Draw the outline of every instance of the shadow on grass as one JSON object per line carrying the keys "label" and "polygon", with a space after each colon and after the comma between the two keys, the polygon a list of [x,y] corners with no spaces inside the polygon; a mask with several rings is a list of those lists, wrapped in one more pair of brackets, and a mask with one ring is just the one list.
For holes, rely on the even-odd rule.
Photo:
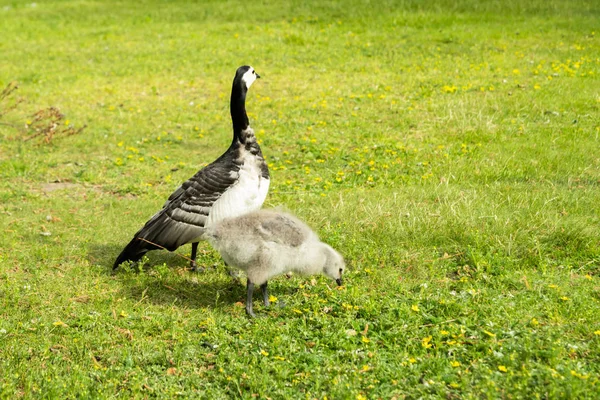
{"label": "shadow on grass", "polygon": [[216,307],[245,300],[245,278],[238,284],[224,271],[220,271],[220,263],[213,252],[200,250],[197,259],[198,265],[204,270],[200,272],[189,271],[189,261],[179,255],[187,253],[178,251],[179,254],[162,250],[152,251],[146,254],[147,259],[139,271],[137,265],[128,266],[123,265],[113,272],[113,263],[124,247],[120,245],[102,244],[91,244],[88,248],[88,260],[91,264],[99,267],[108,275],[113,275],[123,286],[119,292],[118,296],[130,299],[138,299],[158,305],[173,306],[188,308]]}
{"label": "shadow on grass", "polygon": [[[246,295],[246,280],[243,274],[237,282],[230,276],[215,252],[199,252],[197,261],[200,266],[205,266],[202,272],[191,272],[188,260],[168,251],[152,251],[146,254],[148,258],[139,272],[137,265],[129,266],[123,265],[113,272],[112,267],[115,259],[123,247],[119,245],[101,244],[93,244],[88,249],[88,259],[90,263],[101,268],[100,274],[113,275],[115,279],[121,283],[122,288],[117,292],[116,296],[135,301],[149,302],[156,305],[195,309],[207,307],[218,308],[238,302],[245,303]],[[280,277],[270,283],[270,292],[282,297],[291,296],[298,290],[297,286],[284,277]],[[256,290],[255,295],[255,303],[260,297],[260,290]]]}
{"label": "shadow on grass", "polygon": [[[88,260],[91,265],[98,265],[106,268],[108,273],[112,273],[113,264],[117,257],[123,249],[126,243],[122,245],[106,244],[91,244],[88,248]],[[164,250],[154,250],[145,254],[148,260],[144,265],[145,270],[152,268],[154,266],[165,264],[170,267],[175,268],[189,267],[189,260],[181,256],[182,254],[189,258],[189,254],[184,251],[171,252]],[[197,261],[199,266],[211,266],[215,265],[215,258],[211,256],[210,252],[205,252],[202,248],[199,252]],[[185,250],[189,250],[191,246],[187,246]]]}
{"label": "shadow on grass", "polygon": [[[122,289],[120,295],[125,298],[142,300],[156,305],[171,306],[194,309],[207,307],[216,308],[245,300],[246,287],[230,280],[216,279],[208,279],[204,282],[200,281],[196,282],[190,279],[182,279],[178,277],[158,277],[146,276],[141,279],[132,279],[128,276],[124,276]],[[202,274],[218,274],[214,269]]]}

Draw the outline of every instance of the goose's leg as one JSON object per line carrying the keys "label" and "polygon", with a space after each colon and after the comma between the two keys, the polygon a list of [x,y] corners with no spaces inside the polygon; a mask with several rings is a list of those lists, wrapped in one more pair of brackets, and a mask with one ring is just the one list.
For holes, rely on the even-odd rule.
{"label": "goose's leg", "polygon": [[270,306],[269,295],[268,296],[267,282],[266,282],[260,286],[262,292],[264,304],[266,308]]}
{"label": "goose's leg", "polygon": [[249,316],[253,318],[257,317],[256,316],[253,311],[252,303],[254,287],[254,285],[248,278],[247,283],[247,294],[246,311]]}
{"label": "goose's leg", "polygon": [[198,266],[196,262],[197,251],[199,243],[200,242],[193,242],[192,245],[191,253],[191,257],[190,266],[192,271],[194,272],[198,270]]}

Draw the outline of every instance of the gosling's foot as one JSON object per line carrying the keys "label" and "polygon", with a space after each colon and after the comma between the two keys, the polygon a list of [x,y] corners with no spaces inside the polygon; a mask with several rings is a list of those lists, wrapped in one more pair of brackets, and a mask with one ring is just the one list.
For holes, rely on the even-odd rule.
{"label": "gosling's foot", "polygon": [[257,318],[256,314],[253,312],[252,308],[246,307],[246,312],[248,316],[249,317],[253,319]]}

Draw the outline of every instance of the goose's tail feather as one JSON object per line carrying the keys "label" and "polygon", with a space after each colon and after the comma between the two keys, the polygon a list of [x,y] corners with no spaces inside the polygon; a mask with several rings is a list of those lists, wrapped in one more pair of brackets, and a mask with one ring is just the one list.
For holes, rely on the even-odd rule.
{"label": "goose's tail feather", "polygon": [[145,253],[151,250],[153,250],[161,248],[146,241],[145,241],[138,237],[134,237],[118,256],[113,266],[113,270],[117,269],[120,264],[126,261],[130,261],[135,262],[142,258]]}

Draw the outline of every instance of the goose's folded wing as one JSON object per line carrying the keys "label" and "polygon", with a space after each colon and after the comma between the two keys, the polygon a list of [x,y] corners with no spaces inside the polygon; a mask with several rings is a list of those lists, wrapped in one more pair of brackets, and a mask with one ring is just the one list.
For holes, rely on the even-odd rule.
{"label": "goose's folded wing", "polygon": [[197,238],[203,234],[205,225],[212,206],[221,196],[230,187],[236,182],[237,174],[232,172],[231,167],[221,163],[213,163],[204,168],[191,178],[182,184],[169,198],[161,210],[153,216],[135,236],[150,241],[167,249],[172,250]]}

